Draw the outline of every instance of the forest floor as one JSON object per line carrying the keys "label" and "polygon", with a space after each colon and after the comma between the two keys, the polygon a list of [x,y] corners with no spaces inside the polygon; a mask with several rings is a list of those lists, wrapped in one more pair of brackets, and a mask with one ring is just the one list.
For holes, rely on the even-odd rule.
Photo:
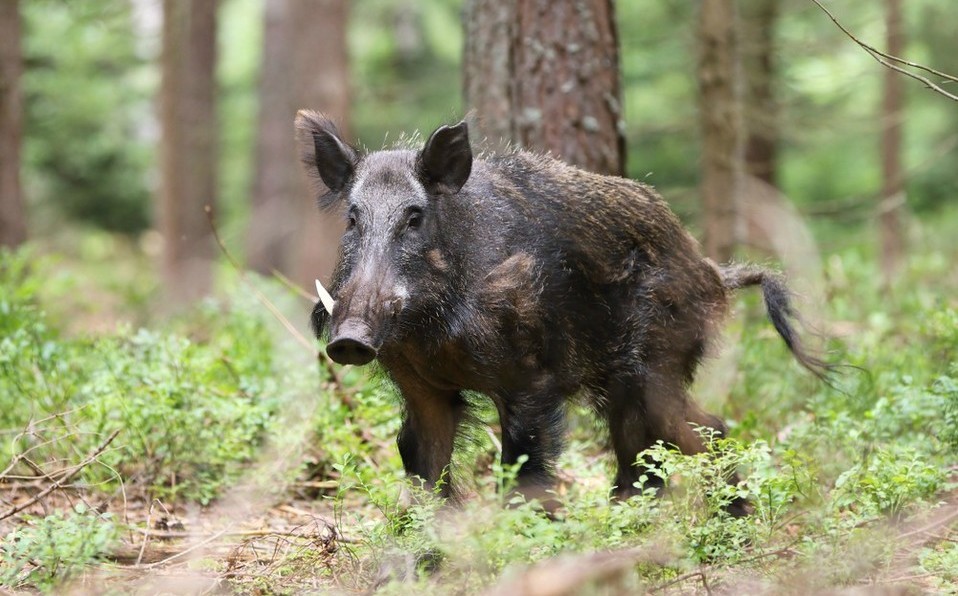
{"label": "forest floor", "polygon": [[[557,494],[564,506],[553,520],[532,503],[505,502],[516,471],[499,464],[498,426],[490,407],[480,408],[480,423],[457,449],[454,479],[467,498],[453,509],[422,493],[410,501],[395,443],[401,410],[393,389],[378,375],[350,367],[330,369],[316,360],[318,348],[275,320],[305,321],[309,304],[274,280],[240,276],[226,266],[219,273],[222,295],[181,316],[157,319],[149,258],[112,237],[86,237],[71,257],[53,247],[45,255],[3,255],[0,287],[0,590],[69,593],[274,593],[345,592],[473,594],[684,593],[958,593],[958,272],[952,231],[958,212],[913,222],[913,254],[898,286],[883,291],[872,258],[870,238],[830,234],[822,273],[830,357],[849,366],[830,389],[797,367],[766,321],[758,296],[742,294],[720,350],[692,389],[701,402],[730,421],[731,439],[712,442],[709,454],[686,458],[660,444],[648,452],[669,482],[664,495],[644,494],[622,503],[609,500],[611,469],[604,432],[585,407],[571,406]],[[730,518],[723,507],[737,496],[749,499],[756,511],[748,518]],[[724,480],[736,468],[743,482],[731,487]]]}

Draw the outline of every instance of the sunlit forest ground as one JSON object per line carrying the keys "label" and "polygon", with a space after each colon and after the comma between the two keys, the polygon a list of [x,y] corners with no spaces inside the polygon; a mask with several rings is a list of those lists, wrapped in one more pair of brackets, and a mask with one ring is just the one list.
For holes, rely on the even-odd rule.
{"label": "sunlit forest ground", "polygon": [[[896,287],[881,290],[869,226],[816,225],[823,244],[824,306],[812,315],[827,337],[829,360],[844,365],[831,388],[799,369],[767,323],[756,295],[742,294],[719,354],[696,387],[698,398],[730,420],[731,439],[714,442],[710,456],[683,457],[661,446],[651,453],[671,479],[667,493],[610,503],[608,489],[612,469],[602,434],[585,408],[570,407],[569,444],[560,464],[560,519],[552,521],[531,504],[501,502],[514,472],[497,464],[496,420],[487,407],[484,424],[461,442],[454,473],[467,490],[462,509],[443,508],[427,495],[402,500],[403,475],[394,440],[399,425],[398,400],[387,383],[361,369],[336,368],[336,378],[274,313],[303,329],[309,303],[282,283],[220,268],[220,295],[171,320],[156,316],[157,283],[142,246],[104,233],[66,231],[64,236],[3,257],[0,310],[0,419],[5,507],[25,505],[27,515],[4,518],[0,585],[140,589],[167,585],[274,593],[317,589],[409,591],[411,581],[444,593],[510,592],[527,583],[565,589],[700,591],[723,589],[752,592],[885,585],[954,593],[958,584],[958,496],[954,491],[958,477],[958,276],[954,235],[958,212],[951,209],[909,221],[911,258]],[[749,498],[755,514],[741,519],[727,517],[722,506],[737,495]],[[32,503],[32,496],[54,481],[69,488]],[[723,479],[732,467],[742,471],[744,483],[728,488]],[[79,252],[64,253],[58,243],[78,243]]]}

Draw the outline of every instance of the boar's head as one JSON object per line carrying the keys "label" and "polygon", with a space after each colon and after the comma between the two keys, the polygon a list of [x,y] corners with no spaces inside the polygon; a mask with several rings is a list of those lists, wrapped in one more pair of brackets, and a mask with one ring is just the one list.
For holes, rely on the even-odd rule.
{"label": "boar's head", "polygon": [[450,240],[443,228],[437,203],[459,192],[472,171],[472,156],[466,123],[440,127],[432,133],[421,150],[384,150],[364,154],[343,141],[332,122],[315,112],[301,111],[297,117],[297,129],[308,170],[317,174],[329,192],[320,198],[320,206],[341,212],[346,219],[346,229],[342,237],[340,258],[330,291],[336,302],[331,314],[319,303],[313,313],[313,324],[317,333],[328,332],[327,353],[336,363],[362,365],[375,359],[383,345],[397,339],[423,313],[435,309],[435,303],[440,300],[441,276],[450,265],[440,257]]}

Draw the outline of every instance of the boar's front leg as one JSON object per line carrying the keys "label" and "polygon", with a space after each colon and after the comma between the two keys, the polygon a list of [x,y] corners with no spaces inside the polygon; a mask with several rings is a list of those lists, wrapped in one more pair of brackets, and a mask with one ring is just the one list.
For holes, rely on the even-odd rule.
{"label": "boar's front leg", "polygon": [[465,413],[466,403],[458,391],[437,389],[411,373],[393,376],[403,396],[405,404],[403,423],[397,438],[397,443],[407,476],[412,480],[417,479],[426,491],[436,491],[442,498],[454,498],[455,494],[451,481],[449,468],[458,427]]}

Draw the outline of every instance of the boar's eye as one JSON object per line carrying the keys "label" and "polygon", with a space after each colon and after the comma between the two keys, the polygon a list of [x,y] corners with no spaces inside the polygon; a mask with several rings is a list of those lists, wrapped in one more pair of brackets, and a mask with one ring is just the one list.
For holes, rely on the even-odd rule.
{"label": "boar's eye", "polygon": [[423,220],[423,213],[421,209],[417,208],[412,208],[408,215],[407,225],[407,229],[416,230],[420,228],[422,224]]}
{"label": "boar's eye", "polygon": [[347,230],[351,230],[356,227],[357,221],[356,214],[354,210],[350,210],[347,215]]}

